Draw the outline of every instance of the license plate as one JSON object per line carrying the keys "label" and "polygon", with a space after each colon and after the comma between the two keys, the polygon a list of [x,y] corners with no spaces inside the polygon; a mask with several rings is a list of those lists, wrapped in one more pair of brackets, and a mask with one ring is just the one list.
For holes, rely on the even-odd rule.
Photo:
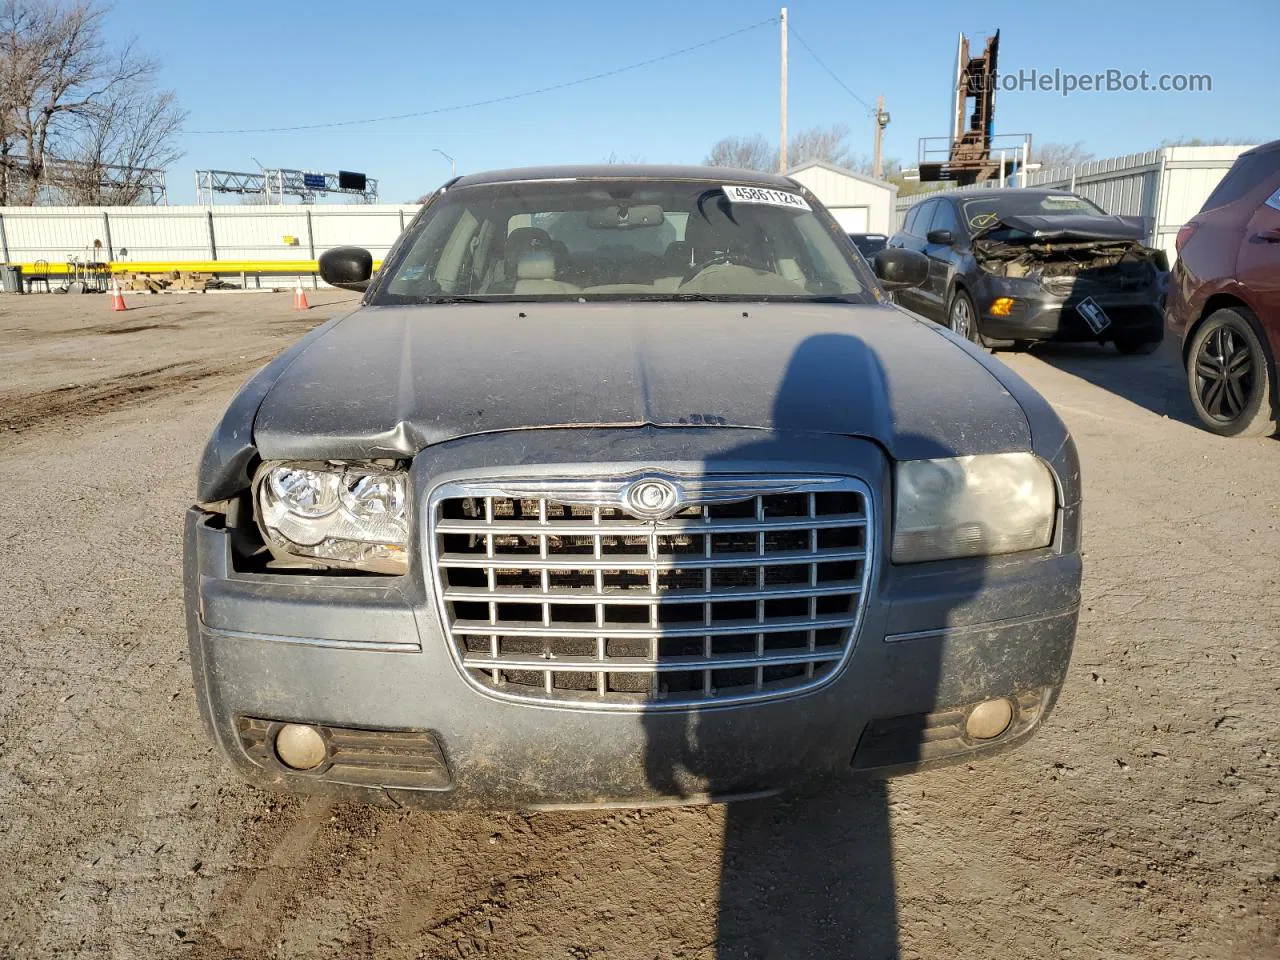
{"label": "license plate", "polygon": [[1085,321],[1095,334],[1101,333],[1104,329],[1110,325],[1111,321],[1101,306],[1090,297],[1077,304],[1076,309],[1078,313]]}

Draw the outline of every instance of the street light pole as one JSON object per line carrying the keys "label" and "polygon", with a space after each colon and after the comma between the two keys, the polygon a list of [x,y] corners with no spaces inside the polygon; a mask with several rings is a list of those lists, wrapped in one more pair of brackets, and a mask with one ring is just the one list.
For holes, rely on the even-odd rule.
{"label": "street light pole", "polygon": [[449,161],[451,166],[451,176],[456,176],[456,164],[453,157],[442,150],[438,148],[433,148],[433,152],[436,152]]}
{"label": "street light pole", "polygon": [[875,122],[873,165],[873,177],[880,180],[883,172],[882,161],[882,141],[884,130],[890,121],[890,114],[884,110],[884,98],[881,94],[877,99],[877,104],[874,116]]}
{"label": "street light pole", "polygon": [[785,174],[788,166],[788,51],[788,10],[783,6],[780,13],[780,131],[778,157],[778,174]]}

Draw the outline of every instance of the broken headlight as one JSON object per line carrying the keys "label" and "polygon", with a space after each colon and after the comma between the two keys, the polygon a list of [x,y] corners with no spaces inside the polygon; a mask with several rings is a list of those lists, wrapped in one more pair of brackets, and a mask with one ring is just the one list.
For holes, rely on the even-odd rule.
{"label": "broken headlight", "polygon": [[266,462],[258,469],[254,482],[255,512],[264,540],[276,560],[306,560],[327,567],[346,568],[401,575],[407,571],[408,522],[408,473],[403,469],[371,463],[314,463]]}
{"label": "broken headlight", "polygon": [[894,563],[912,563],[949,558],[1003,554],[1048,546],[1052,540],[1057,502],[1056,483],[1048,466],[1031,452],[899,462],[897,467],[892,559]]}

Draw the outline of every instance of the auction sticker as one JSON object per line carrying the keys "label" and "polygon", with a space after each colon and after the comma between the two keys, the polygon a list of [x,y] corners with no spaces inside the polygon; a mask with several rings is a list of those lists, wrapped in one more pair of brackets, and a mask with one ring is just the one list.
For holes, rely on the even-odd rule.
{"label": "auction sticker", "polygon": [[1090,297],[1080,302],[1076,307],[1077,312],[1086,322],[1095,334],[1101,333],[1112,322],[1100,305]]}
{"label": "auction sticker", "polygon": [[750,203],[770,205],[808,211],[811,207],[804,198],[794,193],[768,188],[726,185],[721,188],[731,203]]}

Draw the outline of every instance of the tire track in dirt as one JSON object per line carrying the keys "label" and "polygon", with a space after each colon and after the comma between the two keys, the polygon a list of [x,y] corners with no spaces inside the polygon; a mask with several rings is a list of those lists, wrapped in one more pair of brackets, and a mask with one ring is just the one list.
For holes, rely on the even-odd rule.
{"label": "tire track in dirt", "polygon": [[16,343],[25,343],[49,340],[65,340],[83,337],[110,336],[159,330],[182,331],[196,325],[195,321],[218,315],[214,310],[173,311],[167,310],[156,313],[146,313],[145,308],[133,307],[128,311],[136,316],[100,323],[84,325],[40,327],[14,327],[5,331],[6,340]]}
{"label": "tire track in dirt", "polygon": [[245,869],[224,888],[211,907],[209,920],[192,939],[202,947],[197,955],[208,960],[222,957],[265,956],[279,932],[280,927],[299,897],[300,878],[308,875],[306,869],[316,857],[317,834],[322,832],[333,814],[334,802],[324,797],[310,797],[295,806],[286,800],[279,806],[270,803],[259,827],[248,831],[258,838],[257,853],[267,853],[266,863]]}
{"label": "tire track in dirt", "polygon": [[715,894],[723,817],[714,809],[536,814],[465,812],[433,813],[339,802],[327,807],[321,798],[276,798],[264,793],[262,812],[247,824],[238,846],[237,866],[190,937],[188,960],[231,960],[328,957],[463,960],[485,956],[585,956],[623,946],[630,939],[617,925],[636,921],[639,939],[655,938],[653,956],[679,956],[686,935],[702,943],[714,938]]}
{"label": "tire track in dirt", "polygon": [[158,395],[178,392],[206,380],[221,377],[241,377],[272,355],[268,353],[226,363],[203,361],[183,361],[36,393],[0,393],[0,431],[23,432],[50,422],[97,416],[154,399]]}

